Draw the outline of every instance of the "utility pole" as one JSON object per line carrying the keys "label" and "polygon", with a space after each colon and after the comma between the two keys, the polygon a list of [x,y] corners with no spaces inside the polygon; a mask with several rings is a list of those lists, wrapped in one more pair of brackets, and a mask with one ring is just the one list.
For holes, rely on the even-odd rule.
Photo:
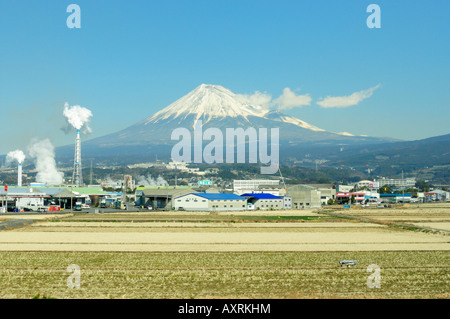
{"label": "utility pole", "polygon": [[285,192],[285,197],[287,194],[287,190],[285,182],[281,172],[280,165],[279,166],[279,170],[280,176],[282,180],[284,186]]}

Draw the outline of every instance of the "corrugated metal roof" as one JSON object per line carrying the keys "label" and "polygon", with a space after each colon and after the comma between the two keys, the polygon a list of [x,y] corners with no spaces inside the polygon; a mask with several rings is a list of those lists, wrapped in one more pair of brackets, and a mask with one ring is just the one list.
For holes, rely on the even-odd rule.
{"label": "corrugated metal roof", "polygon": [[252,197],[258,199],[282,199],[282,197],[276,196],[272,194],[268,193],[246,193],[239,196],[246,197]]}
{"label": "corrugated metal roof", "polygon": [[180,188],[173,189],[169,189],[163,188],[165,189],[146,189],[142,190],[143,195],[147,197],[161,197],[170,196],[175,198],[189,193],[192,193],[192,190],[188,189],[178,189]]}
{"label": "corrugated metal roof", "polygon": [[[7,192],[8,196],[19,195],[27,195],[29,194],[34,195],[32,194],[37,195],[35,194],[45,195],[45,193],[44,193],[39,190],[35,188],[23,187],[9,187]],[[0,189],[0,193],[1,195],[5,195],[6,194],[3,187],[1,188]]]}
{"label": "corrugated metal roof", "polygon": [[83,195],[106,195],[106,192],[100,187],[65,187],[70,191]]}
{"label": "corrugated metal roof", "polygon": [[399,193],[396,193],[392,194],[380,194],[380,197],[403,197],[403,196],[407,197],[411,197],[413,195],[410,193],[406,193],[402,194],[402,193],[397,194]]}
{"label": "corrugated metal roof", "polygon": [[246,199],[240,196],[233,193],[191,193],[192,195],[196,195],[203,198],[210,200],[246,200]]}

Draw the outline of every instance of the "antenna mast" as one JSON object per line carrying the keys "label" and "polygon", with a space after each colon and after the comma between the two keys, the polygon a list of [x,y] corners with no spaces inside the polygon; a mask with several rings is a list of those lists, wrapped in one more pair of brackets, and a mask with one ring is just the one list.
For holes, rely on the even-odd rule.
{"label": "antenna mast", "polygon": [[279,170],[280,176],[282,180],[284,186],[285,192],[285,194],[287,194],[287,190],[285,182],[281,172],[280,165],[279,166]]}

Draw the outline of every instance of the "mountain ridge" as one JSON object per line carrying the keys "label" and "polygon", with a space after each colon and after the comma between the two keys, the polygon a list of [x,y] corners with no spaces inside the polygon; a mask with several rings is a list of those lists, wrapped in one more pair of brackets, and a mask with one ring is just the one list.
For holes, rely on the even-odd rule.
{"label": "mountain ridge", "polygon": [[[279,128],[280,145],[288,145],[293,147],[297,145],[315,143],[327,145],[371,144],[391,141],[393,139],[353,135],[348,133],[338,133],[330,132],[292,116],[283,113],[277,110],[270,110],[260,105],[253,104],[246,96],[234,93],[220,85],[202,84],[201,85],[161,110],[129,127],[117,132],[89,140],[83,141],[83,153],[93,157],[99,154],[111,153],[113,149],[122,149],[127,153],[126,148],[135,147],[137,152],[139,146],[142,146],[142,152],[151,152],[152,146],[168,146],[173,145],[177,142],[170,139],[174,129],[183,127],[192,130],[198,120],[202,120],[204,130],[211,127],[218,128],[223,131],[227,128]],[[57,149],[58,154],[65,153],[68,157],[73,151],[69,145]]]}

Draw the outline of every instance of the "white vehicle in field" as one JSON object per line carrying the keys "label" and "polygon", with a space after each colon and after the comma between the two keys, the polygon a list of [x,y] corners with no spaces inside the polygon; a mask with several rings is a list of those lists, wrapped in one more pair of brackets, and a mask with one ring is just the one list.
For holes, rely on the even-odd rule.
{"label": "white vehicle in field", "polygon": [[348,267],[353,266],[357,264],[357,261],[355,260],[340,260],[339,262],[341,267],[345,265]]}

